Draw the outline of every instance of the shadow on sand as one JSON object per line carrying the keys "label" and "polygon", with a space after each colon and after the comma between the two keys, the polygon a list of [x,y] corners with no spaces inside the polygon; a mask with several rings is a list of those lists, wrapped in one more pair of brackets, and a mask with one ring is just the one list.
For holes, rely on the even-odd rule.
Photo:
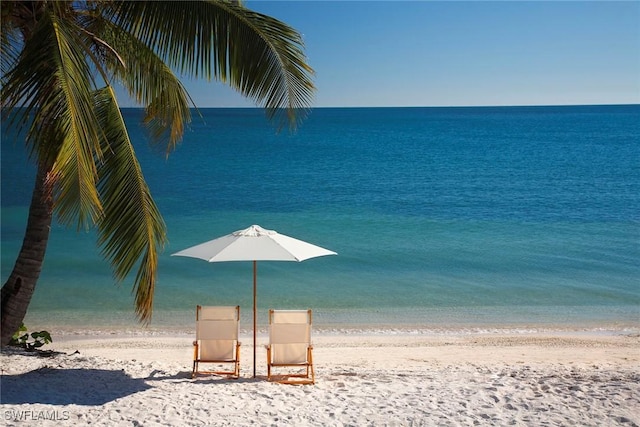
{"label": "shadow on sand", "polygon": [[18,375],[4,375],[0,376],[2,391],[0,398],[0,404],[32,404],[36,403],[56,405],[66,405],[70,404],[85,405],[100,405],[151,388],[143,379],[132,378],[124,372],[119,370],[89,369],[58,369],[46,367]]}

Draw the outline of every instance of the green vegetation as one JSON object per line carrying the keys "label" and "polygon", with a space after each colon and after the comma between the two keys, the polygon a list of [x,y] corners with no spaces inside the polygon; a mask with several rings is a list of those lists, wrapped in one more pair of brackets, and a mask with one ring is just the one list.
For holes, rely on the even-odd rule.
{"label": "green vegetation", "polygon": [[[27,331],[27,327],[22,323],[20,327],[13,335],[9,344],[10,345],[24,348],[29,351],[35,350],[53,341],[49,332],[45,331],[33,332],[30,335]],[[33,341],[29,342],[29,338],[33,338]]]}

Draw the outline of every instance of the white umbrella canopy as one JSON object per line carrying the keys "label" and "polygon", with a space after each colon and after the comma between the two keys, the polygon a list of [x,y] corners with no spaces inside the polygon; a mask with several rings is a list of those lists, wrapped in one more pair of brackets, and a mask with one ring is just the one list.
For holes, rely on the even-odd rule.
{"label": "white umbrella canopy", "polygon": [[263,228],[258,225],[253,225],[248,228],[202,243],[172,254],[172,256],[181,256],[197,258],[210,262],[253,261],[253,366],[253,376],[256,377],[256,320],[257,300],[256,296],[257,286],[257,261],[295,261],[300,262],[311,258],[329,255],[337,255],[336,252],[269,230]]}
{"label": "white umbrella canopy", "polygon": [[253,225],[250,227],[186,249],[171,255],[199,258],[211,262],[242,261],[296,261],[300,262],[310,258],[337,254],[334,252],[323,248],[279,233],[273,230],[267,230],[257,225]]}

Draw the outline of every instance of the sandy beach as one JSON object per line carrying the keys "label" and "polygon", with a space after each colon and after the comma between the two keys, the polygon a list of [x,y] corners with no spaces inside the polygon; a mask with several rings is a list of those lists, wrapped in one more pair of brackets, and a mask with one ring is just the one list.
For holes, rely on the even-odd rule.
{"label": "sandy beach", "polygon": [[47,348],[54,351],[48,358],[11,349],[2,351],[1,413],[3,425],[89,425],[105,426],[124,425],[165,426],[187,425],[398,426],[521,425],[640,426],[640,335],[635,331],[608,332],[594,331],[455,333],[432,334],[399,330],[345,331],[314,334],[316,385],[294,386],[266,382],[264,334],[259,335],[257,378],[252,378],[252,348],[250,335],[242,336],[241,379],[233,380],[217,377],[191,379],[192,335],[172,332],[112,333],[101,335],[79,331],[63,335]]}

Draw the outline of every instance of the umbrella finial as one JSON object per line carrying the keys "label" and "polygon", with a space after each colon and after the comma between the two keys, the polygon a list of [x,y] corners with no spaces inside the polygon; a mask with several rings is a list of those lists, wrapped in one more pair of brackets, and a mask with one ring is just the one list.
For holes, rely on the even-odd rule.
{"label": "umbrella finial", "polygon": [[258,237],[277,234],[274,230],[269,230],[265,229],[258,225],[253,225],[245,229],[236,231],[237,232],[231,233],[235,236],[250,237]]}

